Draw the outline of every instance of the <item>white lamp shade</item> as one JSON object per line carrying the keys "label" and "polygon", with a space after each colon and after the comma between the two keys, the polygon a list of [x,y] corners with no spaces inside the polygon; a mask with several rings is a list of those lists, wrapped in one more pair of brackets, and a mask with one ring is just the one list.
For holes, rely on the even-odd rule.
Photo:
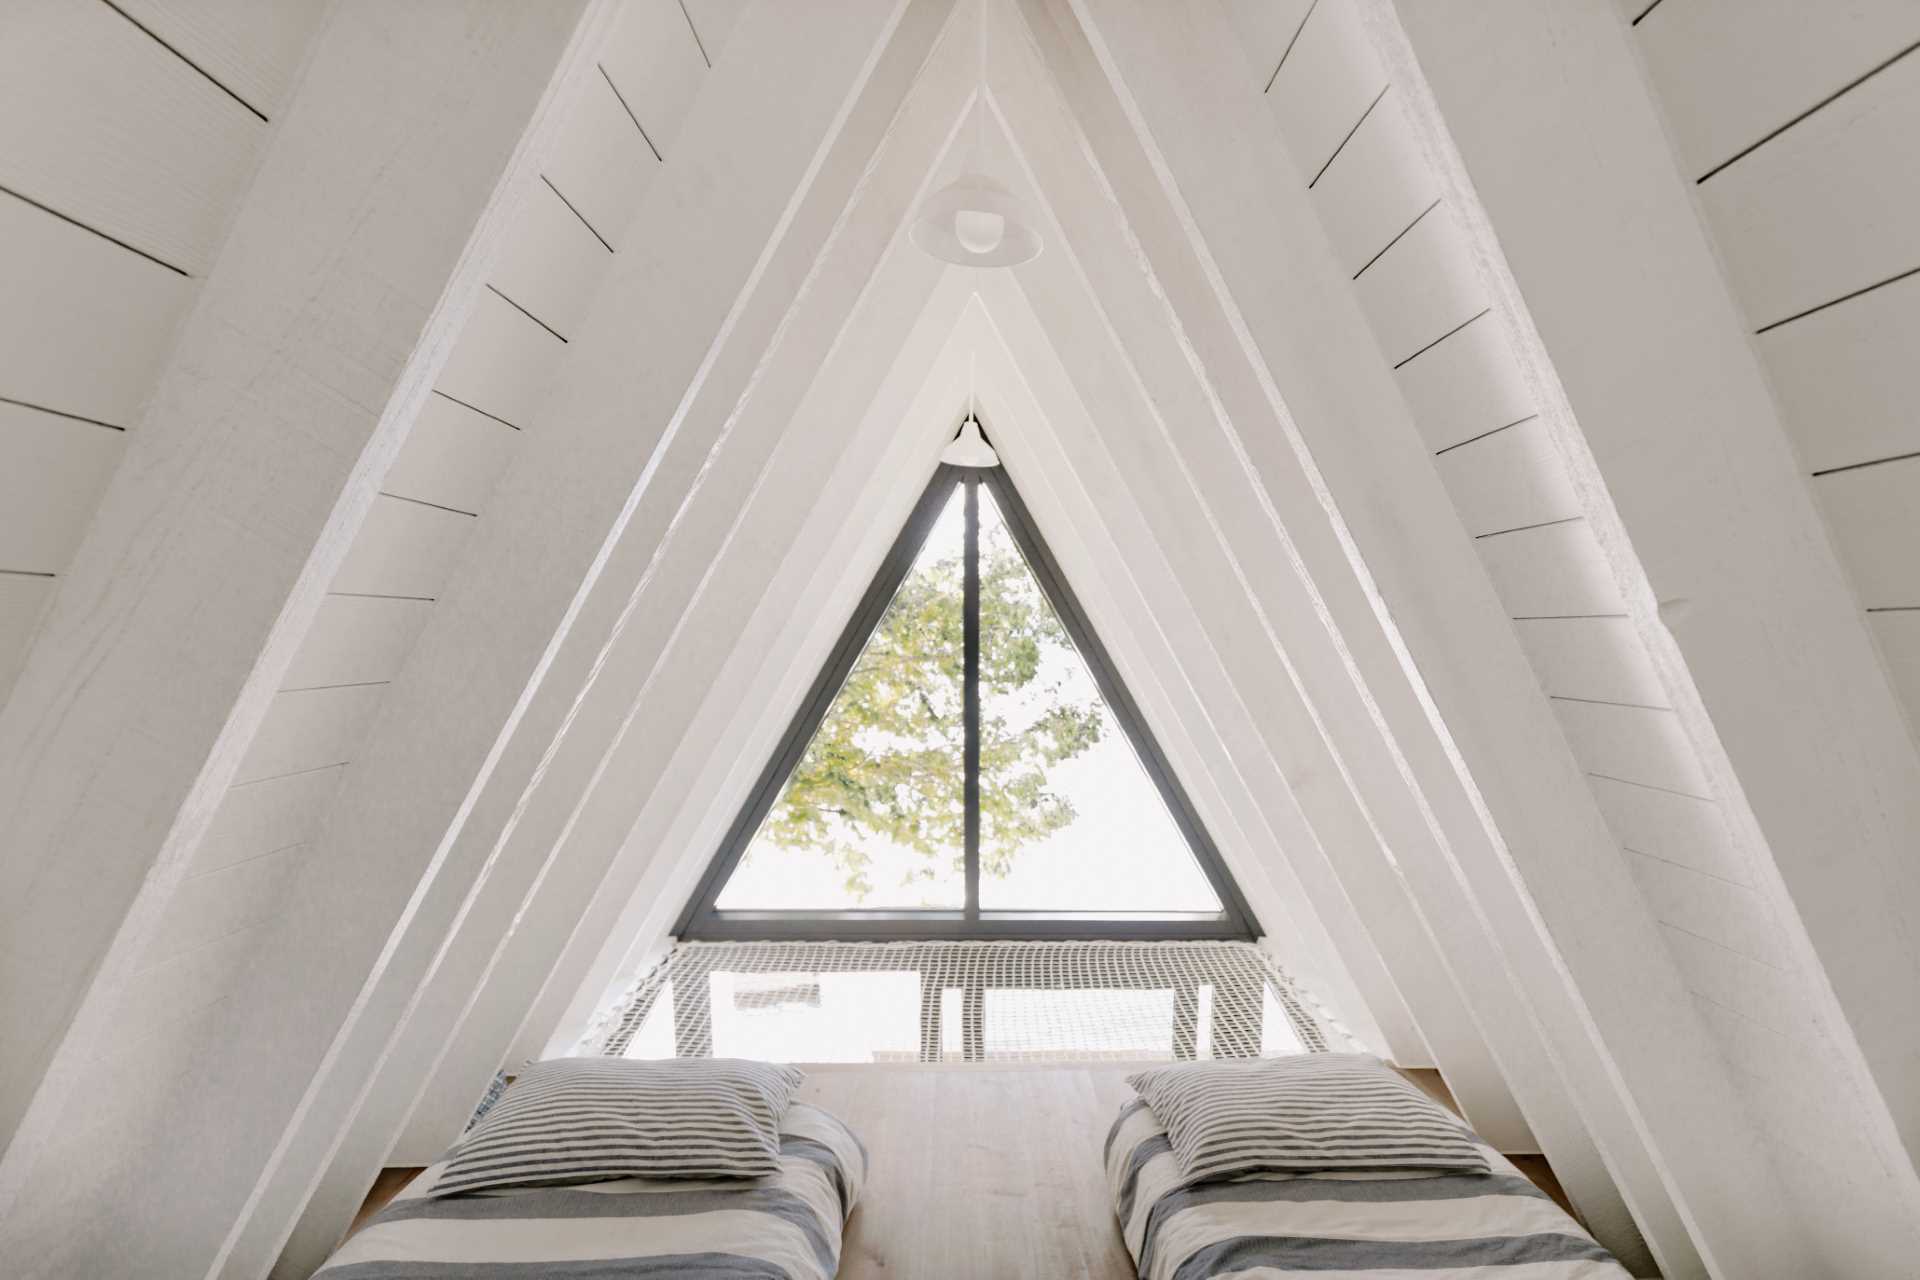
{"label": "white lamp shade", "polygon": [[934,257],[960,265],[979,267],[1001,267],[1021,264],[1037,256],[1041,248],[1040,236],[1023,214],[1019,201],[1001,186],[983,175],[967,174],[926,199],[910,232],[914,244]]}
{"label": "white lamp shade", "polygon": [[998,455],[982,434],[976,420],[969,417],[951,442],[946,446],[941,455],[941,461],[948,465],[967,468],[984,469],[999,466]]}

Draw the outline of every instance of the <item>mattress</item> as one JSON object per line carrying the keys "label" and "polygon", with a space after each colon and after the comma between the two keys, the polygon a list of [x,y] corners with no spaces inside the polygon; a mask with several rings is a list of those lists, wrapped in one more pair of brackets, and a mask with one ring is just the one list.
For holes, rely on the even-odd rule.
{"label": "mattress", "polygon": [[830,1280],[838,1269],[843,1229],[867,1176],[866,1150],[842,1122],[816,1107],[795,1102],[782,1119],[780,1173],[748,1182],[620,1180],[563,1187],[530,1188],[437,1198],[430,1194],[445,1162],[430,1167],[398,1198],[342,1246],[317,1274],[326,1280],[658,1280],[666,1277],[761,1278],[768,1280]]}
{"label": "mattress", "polygon": [[1445,1175],[1365,1173],[1265,1175],[1185,1186],[1163,1126],[1138,1098],[1124,1105],[1108,1136],[1105,1154],[1107,1176],[1125,1242],[1143,1280],[1214,1280],[1221,1277],[1366,1276],[1472,1277],[1476,1280],[1628,1280],[1628,1274],[1574,1220],[1497,1153],[1483,1146],[1492,1175]]}

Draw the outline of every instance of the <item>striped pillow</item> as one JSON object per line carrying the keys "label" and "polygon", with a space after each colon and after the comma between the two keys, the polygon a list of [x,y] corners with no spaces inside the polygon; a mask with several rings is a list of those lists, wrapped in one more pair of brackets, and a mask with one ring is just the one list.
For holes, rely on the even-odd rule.
{"label": "striped pillow", "polygon": [[1186,1185],[1259,1173],[1302,1174],[1361,1171],[1491,1172],[1472,1135],[1463,1124],[1377,1058],[1364,1054],[1311,1054],[1292,1057],[1157,1068],[1128,1078],[1166,1130]]}
{"label": "striped pillow", "polygon": [[805,1076],[795,1068],[735,1059],[644,1061],[604,1058],[564,1058],[531,1065],[452,1151],[432,1195],[447,1196],[493,1188],[572,1184],[634,1177],[664,1179],[752,1178],[775,1174],[779,1168],[778,1124]]}

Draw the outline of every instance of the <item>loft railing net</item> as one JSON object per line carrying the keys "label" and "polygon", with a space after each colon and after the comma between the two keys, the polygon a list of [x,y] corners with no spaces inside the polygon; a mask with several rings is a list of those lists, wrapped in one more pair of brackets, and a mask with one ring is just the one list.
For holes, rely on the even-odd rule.
{"label": "loft railing net", "polygon": [[681,943],[635,985],[588,1038],[588,1052],[639,1058],[738,1056],[802,1062],[1052,1062],[1237,1058],[1328,1050],[1329,1026],[1268,953],[1250,944],[1234,942],[869,942]]}

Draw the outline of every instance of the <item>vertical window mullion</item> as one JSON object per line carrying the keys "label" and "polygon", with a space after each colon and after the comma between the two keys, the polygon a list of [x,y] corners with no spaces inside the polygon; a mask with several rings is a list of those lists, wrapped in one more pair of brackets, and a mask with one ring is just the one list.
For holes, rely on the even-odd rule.
{"label": "vertical window mullion", "polygon": [[964,858],[965,914],[968,919],[978,919],[980,910],[980,829],[979,758],[980,706],[979,683],[980,637],[980,597],[978,531],[978,477],[974,472],[965,476],[965,522],[963,596]]}

